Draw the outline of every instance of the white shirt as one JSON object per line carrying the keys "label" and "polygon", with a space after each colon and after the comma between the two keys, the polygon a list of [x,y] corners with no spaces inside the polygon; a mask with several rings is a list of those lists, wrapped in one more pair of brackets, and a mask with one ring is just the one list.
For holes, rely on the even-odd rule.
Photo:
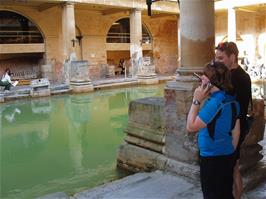
{"label": "white shirt", "polygon": [[1,81],[3,82],[7,82],[12,83],[11,80],[10,75],[9,77],[8,73],[5,73],[2,77]]}

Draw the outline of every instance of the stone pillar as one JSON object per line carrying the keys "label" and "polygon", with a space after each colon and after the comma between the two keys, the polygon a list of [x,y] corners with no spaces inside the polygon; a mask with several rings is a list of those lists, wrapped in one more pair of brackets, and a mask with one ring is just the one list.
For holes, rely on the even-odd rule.
{"label": "stone pillar", "polygon": [[178,36],[177,34],[178,41],[178,67],[182,66],[181,65],[181,39],[180,24],[180,15],[177,20],[178,20],[177,31]]}
{"label": "stone pillar", "polygon": [[187,116],[191,103],[194,89],[198,84],[195,78],[191,76],[193,72],[201,72],[204,65],[214,58],[214,2],[211,0],[180,0],[180,21],[181,65],[177,70],[177,76],[176,81],[168,82],[165,91],[165,128],[166,134],[165,153],[167,157],[184,162],[193,163],[197,163],[197,144],[195,135],[188,135],[186,129],[186,122]]}
{"label": "stone pillar", "polygon": [[214,29],[214,0],[180,0],[180,24],[181,46],[181,67],[176,71],[181,75],[186,75],[196,71],[201,71],[202,67],[212,59],[214,58],[214,40],[215,36]]}
{"label": "stone pillar", "polygon": [[77,45],[76,35],[75,30],[75,21],[74,4],[72,3],[66,3],[63,5],[62,16],[62,28],[63,48],[63,56],[65,61],[70,60],[76,60],[75,45]]}
{"label": "stone pillar", "polygon": [[73,91],[73,92],[77,93],[88,92],[93,91],[93,86],[89,77],[89,68],[88,61],[71,61],[70,68],[70,86]]}
{"label": "stone pillar", "polygon": [[231,41],[236,42],[236,12],[234,8],[233,7],[229,7],[228,10],[228,30],[227,28],[228,41]]}
{"label": "stone pillar", "polygon": [[133,70],[133,74],[131,75],[136,76],[137,74],[138,68],[142,63],[142,56],[143,58],[142,49],[142,25],[141,14],[141,10],[137,9],[133,9],[130,15],[130,55],[132,63]]}

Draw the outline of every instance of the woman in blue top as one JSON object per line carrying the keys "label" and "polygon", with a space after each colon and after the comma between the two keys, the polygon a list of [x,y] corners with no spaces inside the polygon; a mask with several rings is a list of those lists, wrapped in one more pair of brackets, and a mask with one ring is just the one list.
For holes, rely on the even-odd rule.
{"label": "woman in blue top", "polygon": [[[187,119],[187,130],[190,132],[198,132],[198,143],[200,154],[200,171],[201,185],[204,199],[233,199],[232,189],[233,185],[233,170],[235,163],[234,151],[235,151],[238,141],[240,132],[240,126],[238,117],[240,109],[238,103],[231,94],[232,88],[229,69],[221,62],[213,62],[205,66],[201,78],[201,85],[194,90],[193,101]],[[200,110],[200,105],[205,99],[205,103]]]}

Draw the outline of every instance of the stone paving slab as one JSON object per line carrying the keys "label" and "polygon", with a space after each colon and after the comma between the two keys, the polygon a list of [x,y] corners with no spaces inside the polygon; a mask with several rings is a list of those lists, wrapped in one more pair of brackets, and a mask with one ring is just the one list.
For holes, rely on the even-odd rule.
{"label": "stone paving slab", "polygon": [[[63,192],[59,192],[45,195],[37,198],[40,199],[203,199],[203,198],[199,182],[192,182],[185,178],[182,178],[173,174],[160,171],[156,171],[149,173],[138,173],[113,182],[108,183],[98,187],[77,193],[73,196],[69,196]],[[241,199],[266,199],[266,180],[253,190],[243,194]]]}
{"label": "stone paving slab", "polygon": [[160,171],[149,173],[139,173],[122,179],[111,183],[106,184],[94,189],[81,192],[74,195],[73,198],[78,199],[94,199],[98,198],[107,199],[116,199],[120,198],[127,199],[134,199],[138,198],[153,199],[169,199],[176,198],[183,199],[187,198],[192,199],[197,199],[202,198],[202,195],[199,184],[193,184],[185,179],[176,176],[171,174]]}

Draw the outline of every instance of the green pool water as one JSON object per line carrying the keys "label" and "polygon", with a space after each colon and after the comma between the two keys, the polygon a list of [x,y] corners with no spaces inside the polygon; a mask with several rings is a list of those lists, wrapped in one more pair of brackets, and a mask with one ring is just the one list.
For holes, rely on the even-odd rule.
{"label": "green pool water", "polygon": [[127,126],[128,112],[128,107],[130,100],[151,96],[163,96],[163,91],[164,85],[155,86],[125,88],[121,88],[113,90],[97,91],[90,94],[76,95],[65,95],[29,100],[23,100],[2,104],[0,106],[0,184],[0,198],[32,198],[55,192],[63,191],[70,195],[76,192],[96,186],[124,176],[129,174],[116,168],[116,156],[118,147],[123,141],[124,136],[123,129]]}

